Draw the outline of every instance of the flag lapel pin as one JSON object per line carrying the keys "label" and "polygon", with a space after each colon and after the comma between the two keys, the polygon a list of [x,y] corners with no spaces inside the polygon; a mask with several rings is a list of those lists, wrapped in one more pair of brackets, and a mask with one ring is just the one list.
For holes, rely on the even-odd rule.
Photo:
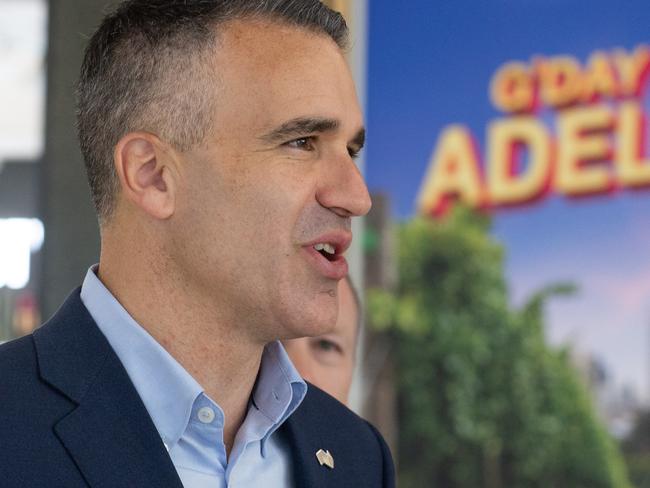
{"label": "flag lapel pin", "polygon": [[316,453],[317,460],[321,466],[326,466],[331,469],[334,469],[334,461],[333,457],[328,450],[319,449]]}

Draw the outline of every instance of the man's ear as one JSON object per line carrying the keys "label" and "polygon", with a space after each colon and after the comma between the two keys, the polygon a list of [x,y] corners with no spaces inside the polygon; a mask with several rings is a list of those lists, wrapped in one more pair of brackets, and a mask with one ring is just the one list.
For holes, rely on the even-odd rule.
{"label": "man's ear", "polygon": [[174,215],[177,184],[177,175],[175,163],[166,144],[154,135],[143,132],[134,132],[126,135],[118,142],[114,154],[114,161],[121,186],[122,195],[147,214],[156,219],[166,219]]}

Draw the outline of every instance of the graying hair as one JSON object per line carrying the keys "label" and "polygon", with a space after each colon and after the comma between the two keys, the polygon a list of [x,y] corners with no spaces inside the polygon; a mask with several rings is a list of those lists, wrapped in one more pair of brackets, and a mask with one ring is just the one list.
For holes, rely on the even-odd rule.
{"label": "graying hair", "polygon": [[212,126],[214,112],[212,87],[216,73],[211,54],[216,44],[219,26],[232,20],[261,19],[287,24],[331,37],[341,49],[347,49],[348,29],[342,16],[317,0],[130,0],[120,4],[116,10],[104,19],[87,46],[77,89],[77,122],[78,134],[94,205],[101,223],[110,219],[115,207],[119,184],[113,161],[113,153],[116,143],[127,133],[141,130],[154,133],[181,151],[187,150],[202,142]]}

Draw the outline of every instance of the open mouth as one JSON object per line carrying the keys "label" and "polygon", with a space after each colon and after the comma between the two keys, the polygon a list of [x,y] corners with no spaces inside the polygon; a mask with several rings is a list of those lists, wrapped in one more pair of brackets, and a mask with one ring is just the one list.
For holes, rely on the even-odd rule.
{"label": "open mouth", "polygon": [[313,245],[314,249],[326,259],[331,262],[336,259],[336,249],[334,245],[329,243],[320,243]]}
{"label": "open mouth", "polygon": [[304,246],[308,259],[319,273],[330,279],[341,280],[348,272],[348,265],[346,260],[344,254],[350,243],[351,237],[350,233],[338,232],[340,233],[332,232],[329,236],[323,235],[316,240]]}

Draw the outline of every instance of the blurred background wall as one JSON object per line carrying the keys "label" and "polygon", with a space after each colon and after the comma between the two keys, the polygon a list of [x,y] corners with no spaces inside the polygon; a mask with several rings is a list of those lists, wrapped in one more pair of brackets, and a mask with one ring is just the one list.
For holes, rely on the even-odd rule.
{"label": "blurred background wall", "polygon": [[44,317],[51,316],[70,291],[80,285],[80,280],[89,266],[99,260],[99,239],[98,228],[91,202],[75,131],[74,87],[79,71],[86,42],[98,24],[109,3],[105,0],[93,0],[81,2],[70,0],[56,0],[48,3],[49,16],[46,85],[45,143],[40,178],[40,209],[47,235],[43,248],[42,273],[40,288],[41,306]]}

